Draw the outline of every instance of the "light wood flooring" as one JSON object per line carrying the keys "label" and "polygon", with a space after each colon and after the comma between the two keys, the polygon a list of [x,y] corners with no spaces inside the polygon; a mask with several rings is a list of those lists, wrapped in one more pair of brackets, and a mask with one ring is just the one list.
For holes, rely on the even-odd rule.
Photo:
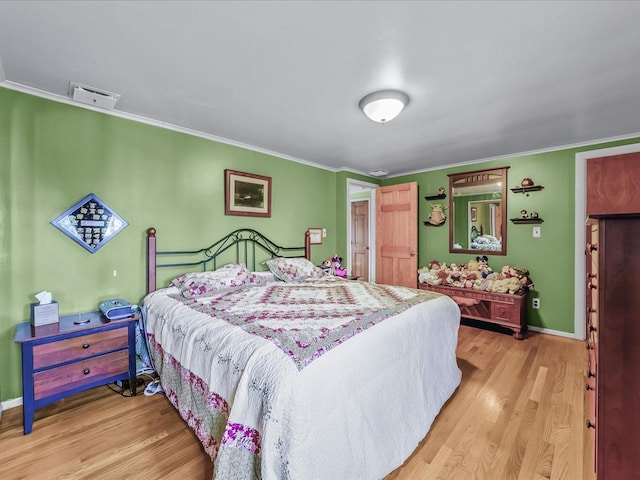
{"label": "light wood flooring", "polygon": [[[458,362],[463,374],[461,385],[437,418],[428,434],[405,464],[387,476],[385,480],[446,479],[482,480],[533,479],[593,480],[588,432],[585,428],[584,397],[584,374],[586,355],[583,342],[531,332],[525,341],[516,341],[508,334],[461,326],[457,352]],[[0,422],[0,480],[109,479],[142,479],[211,480],[212,464],[189,429],[163,395],[123,398],[105,386],[67,398],[36,412],[33,432],[27,436],[22,435],[22,408],[6,410]]]}

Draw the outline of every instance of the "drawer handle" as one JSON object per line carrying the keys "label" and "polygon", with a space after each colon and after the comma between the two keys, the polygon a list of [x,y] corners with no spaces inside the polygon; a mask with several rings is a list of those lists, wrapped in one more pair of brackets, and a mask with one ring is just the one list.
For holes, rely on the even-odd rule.
{"label": "drawer handle", "polygon": [[90,369],[89,368],[85,368],[83,371],[84,375],[88,375],[90,373]]}
{"label": "drawer handle", "polygon": [[589,343],[586,344],[586,349],[589,350],[593,349],[593,346]]}
{"label": "drawer handle", "polygon": [[595,313],[596,311],[597,310],[593,307],[589,307],[588,310],[589,313]]}
{"label": "drawer handle", "polygon": [[595,373],[594,373],[590,371],[588,371],[587,375],[590,379],[591,378],[596,376]]}
{"label": "drawer handle", "polygon": [[83,349],[85,349],[89,348],[90,345],[88,343],[84,343],[82,346]]}
{"label": "drawer handle", "polygon": [[589,325],[589,328],[590,332],[594,332],[597,331],[597,328],[592,325]]}
{"label": "drawer handle", "polygon": [[597,251],[598,245],[597,247],[597,243],[593,244],[589,243],[587,243],[587,250],[590,252]]}
{"label": "drawer handle", "polygon": [[586,390],[588,391],[593,390],[593,386],[592,388],[589,384],[586,384]]}
{"label": "drawer handle", "polygon": [[595,429],[595,424],[593,423],[589,420],[586,421],[586,426],[587,428],[591,428]]}
{"label": "drawer handle", "polygon": [[591,282],[589,282],[588,285],[589,288],[592,289],[596,289],[598,288],[597,285]]}

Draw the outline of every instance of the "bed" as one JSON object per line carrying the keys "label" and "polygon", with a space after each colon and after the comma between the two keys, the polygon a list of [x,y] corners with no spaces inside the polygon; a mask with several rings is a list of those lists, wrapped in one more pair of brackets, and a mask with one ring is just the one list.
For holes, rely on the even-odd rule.
{"label": "bed", "polygon": [[[154,363],[169,401],[176,407],[214,462],[214,479],[379,479],[400,466],[426,435],[433,421],[462,380],[455,355],[460,317],[458,306],[448,297],[436,293],[327,276],[310,262],[310,244],[307,236],[299,257],[291,255],[296,248],[283,249],[253,230],[236,231],[207,248],[189,252],[157,252],[155,229],[148,229],[148,293],[143,302],[145,332]],[[167,267],[176,268],[183,263],[160,263],[159,257],[184,254],[203,254],[205,259],[183,265],[199,271],[177,275],[168,287],[156,289],[156,269]],[[236,261],[219,266],[213,261],[233,249],[238,255]],[[255,260],[257,249],[267,256],[265,272]]]}
{"label": "bed", "polygon": [[484,250],[499,251],[502,249],[502,245],[501,240],[491,235],[486,234],[482,235],[479,235],[474,238],[473,237],[470,245],[472,250]]}

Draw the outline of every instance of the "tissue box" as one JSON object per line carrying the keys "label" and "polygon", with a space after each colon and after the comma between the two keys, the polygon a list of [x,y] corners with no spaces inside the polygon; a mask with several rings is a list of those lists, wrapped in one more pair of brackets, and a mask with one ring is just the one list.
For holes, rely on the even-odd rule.
{"label": "tissue box", "polygon": [[52,303],[47,304],[31,303],[31,324],[35,327],[59,322],[59,306],[56,301],[52,301]]}

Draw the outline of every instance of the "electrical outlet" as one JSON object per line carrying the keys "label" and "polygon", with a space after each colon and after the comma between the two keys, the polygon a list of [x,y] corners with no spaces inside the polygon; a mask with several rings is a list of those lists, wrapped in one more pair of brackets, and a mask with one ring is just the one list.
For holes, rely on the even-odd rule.
{"label": "electrical outlet", "polygon": [[326,228],[323,228],[322,230],[322,234],[323,238],[326,238],[327,234],[327,232]]}
{"label": "electrical outlet", "polygon": [[532,308],[535,309],[539,309],[540,307],[540,298],[533,298],[532,301]]}
{"label": "electrical outlet", "polygon": [[539,226],[534,226],[533,229],[533,237],[539,238],[541,235],[541,227]]}

